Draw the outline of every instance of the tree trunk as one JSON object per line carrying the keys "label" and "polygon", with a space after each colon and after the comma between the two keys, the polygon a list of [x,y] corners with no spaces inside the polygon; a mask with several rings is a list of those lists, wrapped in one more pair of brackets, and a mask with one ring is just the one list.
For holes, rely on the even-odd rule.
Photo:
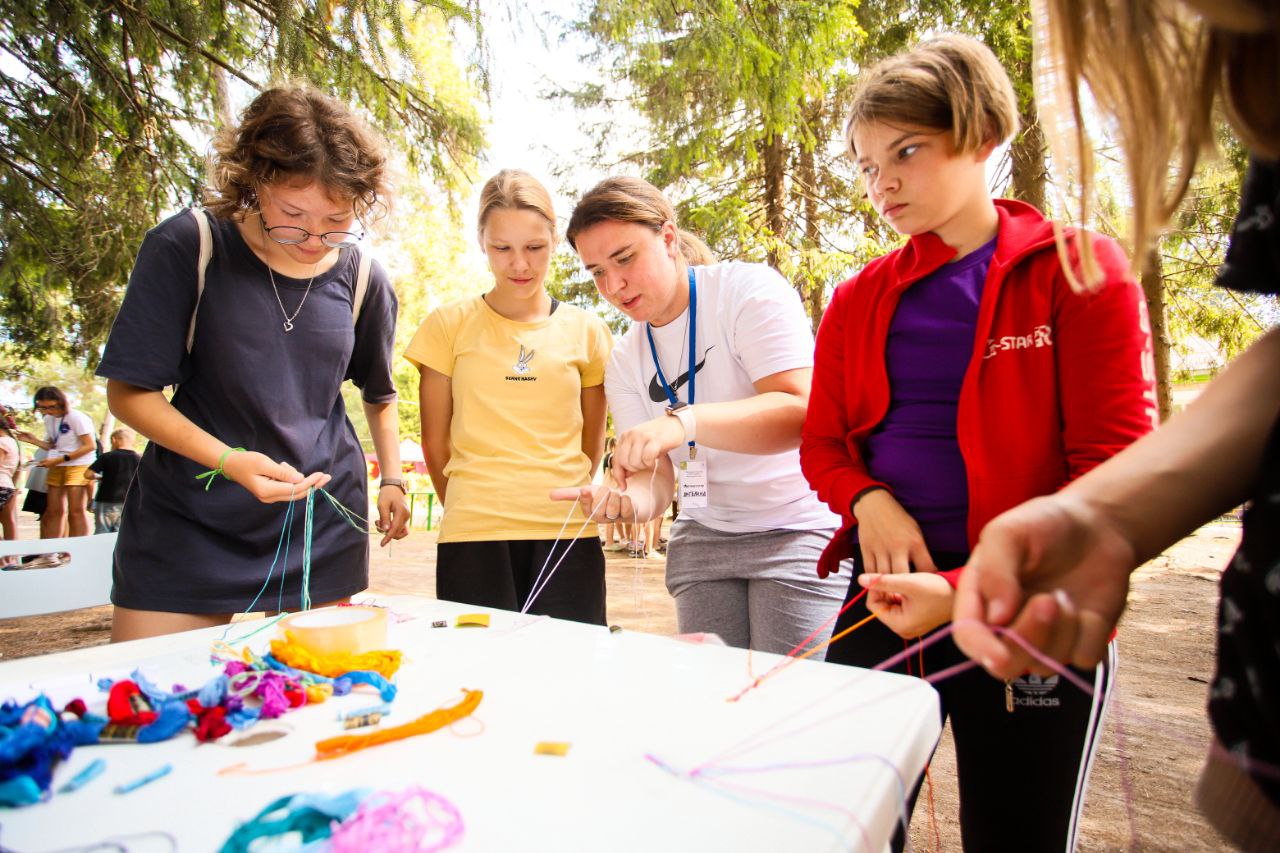
{"label": "tree trunk", "polygon": [[216,65],[211,68],[215,86],[215,112],[218,129],[235,126],[235,119],[232,107],[227,72],[221,67]]}
{"label": "tree trunk", "polygon": [[1023,129],[1010,146],[1011,168],[1011,196],[1027,203],[1046,213],[1046,186],[1047,178],[1045,137],[1039,121],[1034,99],[1029,98],[1019,113]]}
{"label": "tree trunk", "polygon": [[1170,370],[1170,357],[1171,345],[1166,318],[1164,285],[1159,251],[1154,249],[1147,254],[1141,278],[1151,326],[1159,418],[1162,423],[1168,420],[1172,413]]}
{"label": "tree trunk", "polygon": [[785,152],[784,141],[781,134],[776,132],[762,144],[762,160],[764,172],[764,196],[766,219],[766,225],[770,233],[770,241],[767,255],[769,264],[775,268],[780,266],[781,254],[780,247],[786,236],[785,195]]}
{"label": "tree trunk", "polygon": [[[802,145],[797,157],[796,178],[793,194],[798,195],[804,219],[804,231],[802,247],[806,259],[803,264],[801,285],[799,290],[813,329],[816,334],[824,308],[824,285],[815,275],[810,259],[819,249],[820,233],[816,161],[814,146]],[[805,109],[805,118],[809,128],[816,132],[819,127],[822,105],[821,101],[811,101]]]}

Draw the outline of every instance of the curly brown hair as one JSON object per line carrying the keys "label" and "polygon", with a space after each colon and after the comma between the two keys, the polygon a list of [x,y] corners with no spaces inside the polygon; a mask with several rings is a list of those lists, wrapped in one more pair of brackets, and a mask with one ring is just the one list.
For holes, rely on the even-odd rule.
{"label": "curly brown hair", "polygon": [[235,218],[258,210],[257,187],[282,181],[313,180],[325,186],[335,197],[350,198],[357,218],[385,209],[388,192],[384,140],[342,102],[306,86],[281,86],[262,91],[244,111],[238,126],[225,128],[215,136],[204,205],[218,218]]}

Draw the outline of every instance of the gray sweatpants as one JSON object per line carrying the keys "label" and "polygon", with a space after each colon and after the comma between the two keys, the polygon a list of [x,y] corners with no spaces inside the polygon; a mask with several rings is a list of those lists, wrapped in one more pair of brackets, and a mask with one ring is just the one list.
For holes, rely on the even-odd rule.
{"label": "gray sweatpants", "polygon": [[[708,632],[717,634],[730,646],[781,654],[787,653],[836,614],[842,604],[851,578],[847,572],[820,580],[816,573],[817,560],[835,530],[776,530],[742,533],[719,532],[688,519],[680,519],[673,526],[668,547],[666,585],[675,600],[680,633]],[[831,632],[830,624],[805,647],[827,640]],[[825,648],[811,658],[818,660],[825,658]]]}

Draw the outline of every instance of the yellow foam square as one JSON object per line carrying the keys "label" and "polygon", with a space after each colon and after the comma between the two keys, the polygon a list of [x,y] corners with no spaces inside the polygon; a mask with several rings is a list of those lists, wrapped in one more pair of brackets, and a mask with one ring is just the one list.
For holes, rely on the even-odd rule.
{"label": "yellow foam square", "polygon": [[490,614],[486,613],[459,614],[455,623],[456,627],[489,627],[490,623]]}

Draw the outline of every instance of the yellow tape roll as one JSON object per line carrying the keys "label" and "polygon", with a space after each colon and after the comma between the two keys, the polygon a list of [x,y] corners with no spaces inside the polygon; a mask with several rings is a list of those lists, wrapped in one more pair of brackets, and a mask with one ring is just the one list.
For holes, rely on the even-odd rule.
{"label": "yellow tape roll", "polygon": [[283,637],[287,633],[294,642],[314,655],[357,655],[388,648],[388,624],[387,611],[383,608],[359,605],[322,608],[289,615],[280,624]]}

